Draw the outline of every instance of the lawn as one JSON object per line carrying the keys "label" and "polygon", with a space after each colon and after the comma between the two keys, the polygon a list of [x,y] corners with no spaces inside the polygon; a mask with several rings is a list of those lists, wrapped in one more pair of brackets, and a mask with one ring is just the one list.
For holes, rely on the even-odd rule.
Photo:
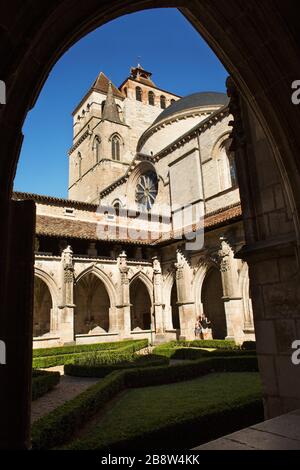
{"label": "lawn", "polygon": [[[209,411],[217,411],[222,408],[238,406],[249,399],[260,399],[262,395],[259,374],[255,372],[245,372],[235,373],[228,372],[210,374],[201,378],[178,383],[129,390],[106,414],[97,425],[79,440],[75,441],[70,447],[76,449],[87,449],[100,448],[139,436],[173,423],[179,422],[205,414]],[[198,444],[197,438],[194,433],[194,444]],[[247,419],[251,421],[251,416],[245,416],[247,424]],[[215,426],[218,427],[218,417],[215,421]],[[162,449],[165,443],[161,443]],[[205,433],[205,428],[201,431]]]}

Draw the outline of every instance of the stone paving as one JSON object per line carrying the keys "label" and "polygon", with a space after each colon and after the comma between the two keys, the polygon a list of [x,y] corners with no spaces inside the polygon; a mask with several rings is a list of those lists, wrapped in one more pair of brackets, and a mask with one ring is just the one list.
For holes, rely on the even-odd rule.
{"label": "stone paving", "polygon": [[252,426],[223,437],[200,446],[194,449],[199,451],[208,450],[300,450],[300,409],[292,412]]}
{"label": "stone paving", "polygon": [[84,378],[67,376],[63,375],[63,366],[59,366],[50,368],[46,370],[59,371],[61,374],[60,382],[54,389],[38,399],[32,402],[31,415],[32,424],[38,419],[79,394],[98,381],[100,380],[96,378]]}

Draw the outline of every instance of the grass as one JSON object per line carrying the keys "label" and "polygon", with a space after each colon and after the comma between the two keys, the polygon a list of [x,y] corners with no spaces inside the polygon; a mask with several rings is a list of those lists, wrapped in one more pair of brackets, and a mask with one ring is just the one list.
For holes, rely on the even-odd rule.
{"label": "grass", "polygon": [[[130,390],[103,418],[87,435],[71,444],[68,448],[75,449],[99,449],[108,447],[112,444],[137,437],[154,429],[158,430],[166,425],[195,418],[210,411],[218,410],[218,408],[238,405],[251,398],[261,400],[261,388],[259,374],[255,372],[228,373],[211,374],[201,378],[173,384]],[[195,445],[201,441],[201,433],[205,433],[205,429],[199,428],[199,435],[194,436]],[[193,442],[192,432],[190,438]],[[174,437],[174,442],[179,438]],[[218,426],[217,420],[214,426]],[[163,448],[165,443],[161,443]]]}

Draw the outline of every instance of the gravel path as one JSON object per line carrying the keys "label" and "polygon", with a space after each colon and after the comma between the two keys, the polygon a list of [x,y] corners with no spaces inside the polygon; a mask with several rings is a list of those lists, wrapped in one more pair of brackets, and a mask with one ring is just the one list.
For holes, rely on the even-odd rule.
{"label": "gravel path", "polygon": [[59,371],[61,374],[60,382],[54,389],[38,399],[32,402],[31,413],[31,419],[32,423],[41,417],[50,412],[67,401],[70,400],[100,380],[96,378],[88,378],[74,377],[62,375],[63,373],[63,366],[58,366],[56,367],[48,368],[47,370]]}

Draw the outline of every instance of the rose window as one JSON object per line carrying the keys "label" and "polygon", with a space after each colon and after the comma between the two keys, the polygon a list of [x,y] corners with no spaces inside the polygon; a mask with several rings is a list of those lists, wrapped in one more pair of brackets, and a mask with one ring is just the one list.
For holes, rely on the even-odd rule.
{"label": "rose window", "polygon": [[158,182],[156,173],[152,171],[148,171],[148,172],[140,176],[136,188],[136,192],[135,199],[140,209],[145,210],[150,210],[152,207],[156,198],[158,190]]}

